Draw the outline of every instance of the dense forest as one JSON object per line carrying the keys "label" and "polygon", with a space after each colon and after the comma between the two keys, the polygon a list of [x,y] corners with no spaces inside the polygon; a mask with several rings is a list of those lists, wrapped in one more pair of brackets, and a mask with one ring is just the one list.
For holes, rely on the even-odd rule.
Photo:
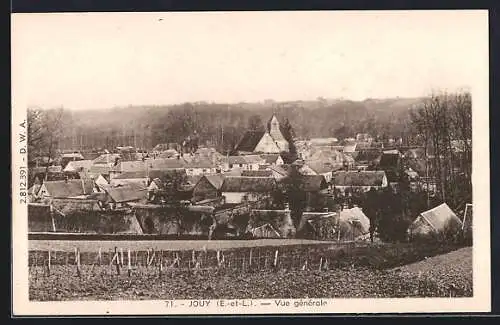
{"label": "dense forest", "polygon": [[101,148],[111,149],[117,146],[132,146],[140,148],[149,149],[160,143],[178,142],[197,131],[202,145],[209,143],[221,151],[232,149],[246,129],[262,127],[275,112],[281,121],[287,120],[292,124],[296,138],[333,137],[344,138],[354,136],[358,133],[367,133],[381,137],[406,137],[408,133],[406,128],[410,109],[422,101],[422,99],[405,99],[399,98],[378,100],[368,99],[364,101],[332,100],[319,98],[315,101],[301,101],[282,103],[270,100],[260,103],[223,104],[200,102],[166,106],[134,106],[95,110],[74,111],[69,108],[51,110],[60,111],[60,132],[57,137],[58,147],[67,150],[71,149],[78,150]]}

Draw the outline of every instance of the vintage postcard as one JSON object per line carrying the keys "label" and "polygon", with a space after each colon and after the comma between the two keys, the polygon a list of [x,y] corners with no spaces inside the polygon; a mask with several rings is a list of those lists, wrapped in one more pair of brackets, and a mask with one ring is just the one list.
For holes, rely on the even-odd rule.
{"label": "vintage postcard", "polygon": [[488,53],[488,12],[455,11],[364,11],[202,12],[12,14],[12,235],[13,315],[149,315],[486,312],[490,310],[490,239]]}

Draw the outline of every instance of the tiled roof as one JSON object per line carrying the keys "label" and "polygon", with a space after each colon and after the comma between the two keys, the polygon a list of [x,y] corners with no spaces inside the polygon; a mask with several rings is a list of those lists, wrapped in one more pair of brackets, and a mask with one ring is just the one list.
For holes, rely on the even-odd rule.
{"label": "tiled roof", "polygon": [[268,170],[244,170],[242,171],[241,176],[256,177],[272,177],[272,171],[267,169]]}
{"label": "tiled roof", "polygon": [[265,133],[265,131],[247,131],[243,136],[235,148],[235,151],[253,152],[259,142]]}
{"label": "tiled roof", "polygon": [[384,171],[338,171],[333,173],[332,184],[338,186],[382,186],[383,180],[386,175]]}
{"label": "tiled roof", "polygon": [[276,182],[274,178],[268,177],[258,177],[230,176],[225,178],[221,188],[222,192],[272,192],[276,187]]}
{"label": "tiled roof", "polygon": [[55,197],[71,197],[78,196],[91,193],[93,188],[91,181],[84,180],[80,179],[69,179],[71,180],[57,181],[45,181],[44,184],[50,196]]}
{"label": "tiled roof", "polygon": [[129,202],[133,201],[137,201],[146,198],[147,189],[142,187],[132,185],[131,183],[127,185],[114,187],[109,186],[104,188],[106,192],[114,202],[119,203]]}

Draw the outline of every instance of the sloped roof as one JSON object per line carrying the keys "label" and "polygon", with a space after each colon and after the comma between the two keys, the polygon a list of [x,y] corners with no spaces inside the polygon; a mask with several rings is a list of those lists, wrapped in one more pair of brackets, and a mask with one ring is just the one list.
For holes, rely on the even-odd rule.
{"label": "sloped roof", "polygon": [[241,176],[254,177],[272,177],[272,175],[273,175],[271,170],[244,170],[241,172]]}
{"label": "sloped roof", "polygon": [[329,148],[317,148],[311,150],[311,153],[308,159],[313,160],[330,160],[341,159],[342,155],[340,151]]}
{"label": "sloped roof", "polygon": [[148,168],[153,169],[163,170],[168,169],[178,169],[185,168],[187,164],[185,160],[181,158],[180,159],[174,158],[170,158],[168,159],[149,159],[147,160],[147,164]]}
{"label": "sloped roof", "polygon": [[256,177],[234,176],[225,177],[224,181],[220,189],[224,192],[269,192],[273,191],[276,187],[276,182],[274,178],[270,177]]}
{"label": "sloped roof", "polygon": [[247,131],[240,140],[238,144],[236,146],[234,151],[238,151],[253,152],[259,142],[264,135],[266,131]]}
{"label": "sloped roof", "polygon": [[105,175],[109,174],[112,168],[109,165],[105,164],[93,164],[89,169],[89,173],[92,174],[100,174]]}
{"label": "sloped roof", "polygon": [[381,168],[386,167],[394,168],[397,167],[398,162],[400,158],[400,157],[399,153],[394,153],[384,152],[381,157],[380,160],[379,165]]}
{"label": "sloped roof", "polygon": [[61,153],[61,158],[66,158],[73,159],[75,158],[84,159],[83,155],[80,153],[63,153],[62,155]]}
{"label": "sloped roof", "polygon": [[[212,186],[218,190],[221,189],[222,185],[224,181],[224,176],[220,175],[205,175],[201,178],[203,179],[204,177]],[[201,182],[201,179],[200,180]]]}
{"label": "sloped roof", "polygon": [[184,169],[174,169],[164,170],[152,169],[148,171],[149,177],[149,178],[154,179],[158,178],[165,182],[165,180],[168,180],[174,177],[187,177],[186,172]]}
{"label": "sloped roof", "polygon": [[90,194],[92,191],[92,183],[84,180],[78,179],[71,179],[66,181],[45,181],[44,184],[50,196],[55,197],[71,197],[78,196],[86,194]]}
{"label": "sloped roof", "polygon": [[186,181],[191,185],[196,185],[203,176],[204,175],[189,175],[187,176],[186,177]]}
{"label": "sloped roof", "polygon": [[425,156],[425,149],[423,148],[410,148],[403,153],[403,156],[406,158],[413,159],[424,158]]}
{"label": "sloped roof", "polygon": [[145,198],[147,192],[147,188],[137,186],[130,184],[126,184],[128,185],[113,187],[111,186],[103,188],[113,201],[117,203],[121,203],[133,201],[137,201]]}
{"label": "sloped roof", "polygon": [[357,145],[356,143],[352,144],[348,144],[344,145],[343,152],[352,152],[356,151]]}
{"label": "sloped roof", "polygon": [[125,172],[131,172],[142,171],[146,169],[146,163],[141,160],[136,160],[134,161],[120,161],[118,165],[111,168],[113,169],[110,169],[114,171]]}
{"label": "sloped roof", "polygon": [[100,211],[101,209],[98,204],[98,200],[94,199],[66,198],[51,199],[50,205],[54,208],[59,212],[64,214],[76,211]]}
{"label": "sloped roof", "polygon": [[82,155],[83,156],[85,160],[93,160],[100,156],[100,154],[96,152],[83,152]]}
{"label": "sloped roof", "polygon": [[338,171],[333,173],[332,184],[339,186],[382,186],[383,180],[386,175],[384,171]]}
{"label": "sloped roof", "polygon": [[425,176],[426,172],[426,163],[425,159],[408,159],[406,162],[410,168],[418,173],[422,176]]}
{"label": "sloped roof", "polygon": [[94,159],[93,163],[96,164],[109,164],[114,163],[117,158],[120,158],[120,154],[103,154]]}
{"label": "sloped roof", "polygon": [[278,154],[261,154],[260,157],[266,162],[264,163],[272,164],[276,163],[276,162],[280,157],[280,155]]}
{"label": "sloped roof", "polygon": [[217,166],[208,159],[204,157],[195,157],[194,159],[187,163],[186,168],[214,168]]}
{"label": "sloped roof", "polygon": [[147,178],[148,176],[146,171],[144,170],[142,171],[133,171],[123,172],[113,178],[114,179],[134,179]]}
{"label": "sloped roof", "polygon": [[229,156],[228,159],[228,163],[231,164],[249,164],[262,163],[266,161],[259,155],[240,155],[238,156]]}
{"label": "sloped roof", "polygon": [[360,162],[365,161],[370,162],[379,160],[382,155],[382,154],[381,150],[377,149],[367,149],[365,150],[360,150],[357,155],[355,159],[356,162]]}
{"label": "sloped roof", "polygon": [[242,172],[243,171],[239,168],[237,167],[227,171],[225,171],[221,174],[224,176],[241,176]]}
{"label": "sloped roof", "polygon": [[175,149],[170,149],[163,151],[157,156],[160,158],[170,158],[174,157],[179,154]]}
{"label": "sloped roof", "polygon": [[324,176],[320,175],[301,175],[300,178],[300,186],[303,191],[310,192],[316,192],[326,188],[328,186]]}
{"label": "sloped roof", "polygon": [[356,144],[356,151],[370,149],[372,146],[373,145],[369,142],[362,141],[358,141]]}
{"label": "sloped roof", "polygon": [[247,163],[244,157],[245,156],[229,156],[227,160],[228,160],[228,164],[245,164]]}
{"label": "sloped roof", "polygon": [[274,171],[279,174],[283,176],[287,176],[290,168],[290,166],[286,164],[281,164],[283,165],[273,166],[268,166],[269,170]]}
{"label": "sloped roof", "polygon": [[322,174],[334,171],[339,169],[342,168],[342,164],[338,163],[338,164],[333,163],[329,161],[317,160],[308,160],[304,162],[306,163],[305,164],[315,172],[319,174]]}
{"label": "sloped roof", "polygon": [[463,223],[449,207],[446,203],[444,203],[427,211],[421,213],[421,215],[426,221],[430,223],[433,228],[437,231],[443,230],[449,221],[455,222],[460,225]]}
{"label": "sloped roof", "polygon": [[83,168],[84,171],[89,170],[93,163],[93,161],[91,160],[79,160],[77,161],[69,161],[63,171],[66,172],[79,172]]}

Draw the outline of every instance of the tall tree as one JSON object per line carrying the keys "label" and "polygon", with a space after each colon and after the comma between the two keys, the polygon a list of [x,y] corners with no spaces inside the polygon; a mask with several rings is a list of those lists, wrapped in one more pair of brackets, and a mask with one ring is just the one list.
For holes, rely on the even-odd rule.
{"label": "tall tree", "polygon": [[264,129],[264,125],[260,116],[256,114],[252,115],[248,118],[248,129],[252,131],[260,131]]}

